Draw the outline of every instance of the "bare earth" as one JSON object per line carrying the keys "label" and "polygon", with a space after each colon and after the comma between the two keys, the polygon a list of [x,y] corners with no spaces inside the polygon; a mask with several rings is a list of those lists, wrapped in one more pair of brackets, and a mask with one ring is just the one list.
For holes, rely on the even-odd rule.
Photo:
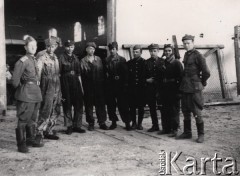
{"label": "bare earth", "polygon": [[[99,129],[98,124],[95,131],[82,134],[74,133],[70,136],[64,134],[63,117],[59,119],[57,130],[61,140],[55,141],[45,140],[45,146],[42,148],[30,148],[30,153],[24,154],[17,152],[15,137],[15,131],[16,123],[15,110],[9,110],[6,117],[1,117],[0,128],[0,176],[20,175],[33,176],[100,176],[155,176],[159,175],[159,152],[162,150],[182,153],[177,163],[182,168],[187,163],[185,158],[191,156],[197,159],[199,166],[201,157],[208,157],[213,158],[215,153],[218,153],[218,157],[223,158],[223,162],[218,163],[218,171],[221,171],[223,165],[230,164],[224,161],[226,157],[233,157],[240,163],[240,106],[236,105],[233,106],[216,106],[206,107],[203,112],[205,123],[205,144],[199,144],[195,142],[197,136],[196,132],[195,119],[192,120],[193,135],[193,139],[180,141],[170,138],[165,135],[161,136],[156,133],[149,133],[145,130],[151,126],[151,122],[150,118],[144,118],[144,131],[132,131],[128,132],[123,129],[123,125],[120,121],[118,128],[113,131],[104,131]],[[212,171],[212,164],[210,161],[207,165],[207,175],[214,175]],[[172,175],[180,175],[175,171],[172,167]],[[181,114],[181,128],[183,118]],[[147,112],[144,116],[148,116]]]}

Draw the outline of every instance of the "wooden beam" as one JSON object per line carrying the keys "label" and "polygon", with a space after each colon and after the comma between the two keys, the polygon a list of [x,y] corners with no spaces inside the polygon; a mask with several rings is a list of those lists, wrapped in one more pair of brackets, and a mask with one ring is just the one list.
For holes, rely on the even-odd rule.
{"label": "wooden beam", "polygon": [[112,42],[115,41],[116,41],[116,0],[107,0],[107,44]]}
{"label": "wooden beam", "polygon": [[[195,45],[195,48],[198,49],[209,49],[216,48],[223,49],[224,47],[224,45]],[[123,44],[122,47],[124,49],[128,49],[134,46],[135,45],[137,44]],[[141,44],[143,50],[144,49],[148,49],[148,45],[144,44]],[[179,50],[180,49],[184,49],[183,45],[178,45]],[[164,45],[159,45],[160,49],[163,49],[164,47]]]}
{"label": "wooden beam", "polygon": [[235,58],[236,71],[237,83],[237,94],[240,95],[240,48],[239,44],[240,40],[240,26],[235,26],[234,29],[234,42]]}
{"label": "wooden beam", "polygon": [[207,57],[212,54],[218,50],[218,48],[214,48],[206,52],[206,53],[202,56]]}
{"label": "wooden beam", "polygon": [[220,83],[222,95],[223,98],[228,98],[228,95],[226,89],[224,76],[223,72],[222,57],[220,51],[220,49],[218,49],[216,53],[217,64],[218,68]]}
{"label": "wooden beam", "polygon": [[4,12],[4,1],[0,1],[0,34],[1,32],[0,39],[0,114],[1,114],[5,115],[6,113],[7,106],[6,95],[6,56],[5,39],[5,29]]}

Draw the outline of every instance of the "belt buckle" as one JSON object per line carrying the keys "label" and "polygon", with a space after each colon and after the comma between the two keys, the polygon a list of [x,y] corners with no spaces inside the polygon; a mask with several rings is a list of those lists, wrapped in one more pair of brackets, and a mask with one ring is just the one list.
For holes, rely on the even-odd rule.
{"label": "belt buckle", "polygon": [[115,76],[114,78],[115,80],[119,80],[119,76]]}
{"label": "belt buckle", "polygon": [[40,85],[40,81],[37,81],[37,85],[39,86]]}
{"label": "belt buckle", "polygon": [[75,74],[75,71],[70,71],[70,74],[73,75]]}

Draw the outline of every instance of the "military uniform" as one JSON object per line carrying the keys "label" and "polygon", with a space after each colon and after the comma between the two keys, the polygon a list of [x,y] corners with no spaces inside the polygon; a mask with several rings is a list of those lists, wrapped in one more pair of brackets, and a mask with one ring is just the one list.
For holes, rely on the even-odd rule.
{"label": "military uniform", "polygon": [[46,51],[43,55],[38,58],[38,73],[41,81],[40,82],[40,86],[43,98],[43,101],[40,108],[38,122],[38,130],[42,132],[46,138],[53,139],[58,139],[58,137],[53,134],[53,129],[56,124],[57,120],[60,115],[61,96],[59,68],[59,63],[57,58],[55,54],[54,53],[51,57]]}
{"label": "military uniform", "polygon": [[[37,116],[40,105],[42,98],[41,92],[37,75],[36,62],[34,56],[27,54],[17,61],[15,65],[12,79],[12,83],[15,89],[16,87],[15,98],[17,101],[17,112],[18,122],[16,132],[16,134],[19,150],[22,152],[26,152],[26,136],[28,141],[27,141],[30,146],[35,142],[34,140],[36,133],[35,127],[36,127]],[[25,151],[20,150],[23,147]],[[26,135],[26,129],[28,133]],[[41,140],[40,138],[37,139]]]}
{"label": "military uniform", "polygon": [[[79,80],[79,76],[81,76],[80,63],[76,55],[69,56],[67,53],[63,53],[60,57],[59,59],[60,71],[60,78],[61,84],[62,96],[63,102],[62,100],[64,115],[66,117],[68,130],[72,132],[72,128],[82,127],[83,104],[83,91],[81,88],[80,82]],[[72,106],[74,109],[74,115],[72,115]]]}
{"label": "military uniform", "polygon": [[[191,112],[194,115],[196,122],[199,137],[204,135],[204,125],[201,112],[203,108],[204,102],[203,98],[202,91],[206,85],[206,81],[210,76],[210,72],[206,63],[206,62],[205,58],[195,49],[191,49],[193,50],[188,51],[185,53],[183,61],[184,65],[184,69],[183,78],[180,86],[180,90],[183,92],[181,104],[182,102],[182,110],[184,117],[184,132],[182,136],[179,138],[183,137],[184,138],[187,134],[188,138],[192,136],[191,127]],[[183,37],[183,41],[186,40],[193,40],[194,36],[191,36],[187,35]]]}
{"label": "military uniform", "polygon": [[116,107],[118,107],[119,112],[123,122],[129,124],[131,120],[129,114],[127,99],[127,93],[128,75],[128,71],[126,59],[121,56],[117,54],[115,57],[111,56],[107,57],[106,60],[106,66],[107,82],[106,80],[107,88],[106,94],[107,100],[107,104],[109,119],[113,122],[119,121],[118,120],[118,118],[116,114]]}
{"label": "military uniform", "polygon": [[183,71],[183,67],[179,60],[175,59],[174,55],[170,55],[172,56],[166,58],[165,60],[161,60],[161,62],[157,61],[158,75],[158,79],[157,80],[159,85],[158,90],[162,107],[162,114],[161,118],[162,124],[162,130],[163,128],[162,134],[167,134],[171,132],[175,132],[177,131],[179,126],[180,96],[179,87],[181,80]]}
{"label": "military uniform", "polygon": [[101,60],[99,56],[94,56],[94,58],[93,62],[89,62],[88,56],[87,56],[82,59],[81,60],[81,64],[82,78],[84,93],[84,99],[86,115],[86,119],[89,125],[89,130],[92,130],[94,126],[95,120],[93,116],[93,106],[95,106],[96,110],[97,119],[100,126],[100,128],[103,124],[105,126],[106,117],[106,113],[104,95],[104,72],[103,65]]}
{"label": "military uniform", "polygon": [[131,60],[128,61],[128,68],[129,74],[128,79],[128,87],[130,114],[132,119],[133,125],[136,124],[136,107],[138,110],[138,121],[137,128],[140,129],[141,129],[142,122],[144,114],[145,98],[145,88],[146,84],[145,71],[145,60],[141,57],[137,58],[135,58]]}

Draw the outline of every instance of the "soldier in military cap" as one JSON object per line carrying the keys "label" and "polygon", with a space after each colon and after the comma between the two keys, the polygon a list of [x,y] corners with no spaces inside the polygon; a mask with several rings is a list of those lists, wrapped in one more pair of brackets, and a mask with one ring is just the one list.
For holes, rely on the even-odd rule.
{"label": "soldier in military cap", "polygon": [[157,72],[158,92],[159,94],[162,107],[161,113],[162,131],[159,132],[159,134],[167,134],[172,133],[168,136],[172,137],[176,137],[177,135],[178,130],[179,126],[180,96],[179,87],[181,80],[183,71],[183,67],[181,63],[178,59],[175,59],[174,52],[174,50],[171,44],[165,44],[164,47],[164,52],[162,58],[165,60],[158,60],[157,63]]}
{"label": "soldier in military cap", "polygon": [[182,90],[182,100],[181,102],[182,106],[182,110],[184,117],[184,133],[177,137],[177,139],[187,139],[192,138],[191,123],[191,114],[192,112],[194,117],[195,117],[198,135],[197,142],[200,143],[204,142],[204,124],[201,112],[203,108],[203,102],[204,104],[203,98],[202,91],[207,84],[207,81],[210,76],[210,72],[206,63],[206,61],[202,54],[194,48],[194,36],[189,35],[185,35],[182,39],[183,45],[187,52],[185,53],[183,61],[184,65],[184,69],[183,78],[180,87],[181,92]]}
{"label": "soldier in military cap", "polygon": [[[142,49],[140,45],[135,45],[133,48],[133,52],[134,58],[128,61],[128,69],[129,73],[128,77],[129,77],[128,81],[129,105],[130,109],[130,113],[132,120],[132,128],[135,129],[141,130],[143,129],[142,124],[144,114],[145,98],[145,87],[146,83],[145,72],[145,60],[141,57],[142,51]],[[136,109],[138,109],[138,123],[136,120]]]}
{"label": "soldier in military cap", "polygon": [[159,131],[159,126],[156,109],[156,101],[157,85],[156,78],[157,74],[157,70],[156,63],[157,61],[161,62],[163,59],[159,57],[158,58],[159,49],[159,45],[157,44],[152,44],[148,46],[148,47],[151,57],[145,61],[146,73],[146,101],[150,109],[150,113],[152,121],[152,127],[147,131],[150,132]]}
{"label": "soldier in military cap", "polygon": [[[67,40],[64,45],[65,45],[65,51],[59,58],[60,76],[62,95],[62,103],[63,107],[64,115],[66,119],[66,123],[67,127],[66,134],[70,135],[74,132],[83,133],[85,133],[85,131],[82,127],[83,104],[83,92],[81,78],[81,73],[80,64],[79,60],[75,54],[73,54],[74,48],[75,50],[74,42],[70,40]],[[74,114],[72,114],[72,107],[74,110]]]}
{"label": "soldier in military cap", "polygon": [[53,130],[55,125],[56,125],[58,117],[60,116],[61,96],[59,67],[59,63],[57,57],[54,53],[57,47],[58,46],[57,41],[55,38],[45,39],[46,51],[43,55],[38,58],[38,72],[40,80],[40,86],[43,98],[40,108],[38,122],[38,128],[39,132],[43,133],[45,139],[46,138],[47,139],[58,140],[59,138],[55,133]]}
{"label": "soldier in military cap", "polygon": [[127,98],[128,76],[128,69],[126,59],[118,54],[118,44],[117,42],[113,42],[108,45],[108,46],[110,54],[111,55],[106,58],[106,68],[107,82],[106,80],[107,93],[106,98],[107,96],[107,106],[109,118],[112,122],[110,129],[114,129],[118,126],[117,125],[118,118],[116,114],[116,107],[118,107],[119,112],[123,122],[124,122],[126,126],[126,130],[131,130],[130,121],[131,123],[131,118],[129,114],[128,103]]}
{"label": "soldier in military cap", "polygon": [[93,42],[88,42],[86,45],[86,50],[87,54],[85,57],[81,59],[81,63],[82,79],[84,91],[84,100],[86,116],[86,119],[89,125],[88,128],[89,132],[94,130],[94,126],[95,120],[93,114],[93,106],[95,106],[97,119],[98,119],[98,122],[100,129],[104,130],[108,130],[108,126],[105,124],[107,116],[106,117],[106,112],[104,96],[104,69],[101,58],[95,55],[94,55],[96,47],[96,44]]}
{"label": "soldier in military cap", "polygon": [[15,97],[17,101],[17,112],[18,122],[16,130],[16,136],[18,151],[23,153],[27,153],[28,151],[27,145],[35,147],[43,147],[42,139],[41,135],[36,135],[36,129],[37,115],[42,99],[41,91],[39,85],[39,78],[38,80],[36,61],[34,55],[36,52],[37,47],[37,43],[35,39],[31,36],[27,36],[25,40],[25,45],[26,55],[21,58],[16,62],[12,78],[12,83],[16,90]]}

